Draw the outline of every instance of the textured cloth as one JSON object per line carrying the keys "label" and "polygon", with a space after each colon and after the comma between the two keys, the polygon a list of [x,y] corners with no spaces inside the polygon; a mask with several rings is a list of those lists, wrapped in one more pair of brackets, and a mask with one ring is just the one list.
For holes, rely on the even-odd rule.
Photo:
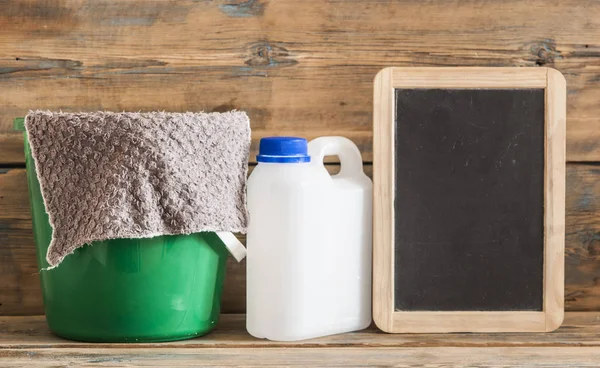
{"label": "textured cloth", "polygon": [[53,229],[52,240],[46,256],[48,263],[54,267],[77,248],[94,241],[118,238],[143,238],[172,234],[185,234],[206,231],[245,232],[248,219],[245,194],[250,137],[249,119],[244,112],[208,113],[114,113],[110,112],[74,113],[32,111],[27,115],[25,124],[47,212]]}

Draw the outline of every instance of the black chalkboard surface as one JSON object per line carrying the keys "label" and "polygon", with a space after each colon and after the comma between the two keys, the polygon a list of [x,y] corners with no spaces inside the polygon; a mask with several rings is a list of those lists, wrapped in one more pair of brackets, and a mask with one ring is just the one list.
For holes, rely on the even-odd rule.
{"label": "black chalkboard surface", "polygon": [[545,110],[544,89],[396,89],[395,182],[395,265],[395,310],[459,311],[464,310],[542,310],[543,274],[544,132]]}
{"label": "black chalkboard surface", "polygon": [[386,332],[458,332],[551,331],[560,325],[564,311],[564,167],[566,86],[562,75],[553,69],[541,68],[386,68],[376,77],[374,100],[374,197],[373,310],[375,323]]}

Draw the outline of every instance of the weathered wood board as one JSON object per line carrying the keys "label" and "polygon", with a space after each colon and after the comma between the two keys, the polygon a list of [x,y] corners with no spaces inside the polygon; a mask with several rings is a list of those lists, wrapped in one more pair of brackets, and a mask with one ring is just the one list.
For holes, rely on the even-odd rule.
{"label": "weathered wood board", "polygon": [[566,280],[565,303],[566,310],[600,310],[600,164],[571,164],[567,166],[566,188],[566,230],[565,265]]}
{"label": "weathered wood board", "polygon": [[[593,164],[569,164],[567,172],[566,263],[566,310],[575,311],[600,310],[600,166]],[[11,169],[0,175],[0,315],[27,315],[43,313],[31,227],[25,171],[21,169]],[[223,312],[238,313],[245,311],[245,261],[239,263],[229,260],[222,305]],[[326,165],[331,172],[338,170],[338,165]],[[372,175],[372,168],[369,164],[364,170],[368,175]]]}
{"label": "weathered wood board", "polygon": [[597,367],[600,360],[600,316],[596,312],[583,313],[567,313],[564,326],[552,334],[452,334],[440,339],[438,335],[419,334],[397,335],[384,334],[373,328],[362,331],[297,342],[273,342],[253,338],[245,332],[245,320],[243,315],[224,315],[214,332],[201,338],[171,343],[149,344],[100,344],[78,343],[57,338],[49,333],[43,317],[0,317],[0,367],[78,366],[95,367],[133,366],[163,366],[258,367],[415,367],[419,366],[436,367],[464,366],[475,367]]}
{"label": "weathered wood board", "polygon": [[185,367],[300,367],[304,368],[321,367],[352,367],[359,368],[384,367],[407,368],[420,367],[437,368],[456,367],[499,368],[514,367],[529,368],[564,367],[597,368],[600,361],[600,349],[593,347],[479,348],[370,348],[342,347],[239,349],[200,348],[196,349],[166,348],[146,348],[132,349],[125,347],[118,349],[89,348],[85,349],[10,349],[0,350],[0,367],[21,368],[52,367]]}
{"label": "weathered wood board", "polygon": [[202,1],[140,0],[125,1],[41,0],[0,1],[0,163],[22,164],[21,135],[11,132],[12,117],[24,115],[31,108],[74,110],[196,110],[219,111],[236,108],[247,110],[252,121],[255,144],[261,136],[273,134],[299,134],[311,137],[327,134],[340,134],[350,137],[359,145],[367,162],[371,160],[371,132],[372,80],[379,69],[386,66],[552,66],[566,75],[568,89],[568,161],[594,161],[600,159],[600,106],[597,102],[600,88],[600,3],[591,0],[543,1],[500,0],[473,3],[456,0],[444,1],[367,1],[311,0],[301,1],[235,0]]}
{"label": "weathered wood board", "polygon": [[30,349],[50,347],[55,348],[100,348],[181,347],[190,348],[213,347],[217,348],[234,347],[254,348],[265,347],[302,347],[306,348],[324,346],[348,346],[361,347],[400,348],[421,347],[426,348],[439,346],[450,347],[544,347],[561,345],[567,347],[581,346],[586,347],[600,347],[600,312],[566,312],[563,326],[553,333],[506,333],[498,334],[464,333],[446,334],[441,339],[439,334],[384,334],[373,325],[367,329],[359,331],[294,342],[275,342],[254,338],[245,331],[246,316],[242,314],[222,314],[215,330],[205,337],[175,342],[159,343],[88,343],[66,340],[53,335],[49,330],[44,316],[0,316],[0,348]]}

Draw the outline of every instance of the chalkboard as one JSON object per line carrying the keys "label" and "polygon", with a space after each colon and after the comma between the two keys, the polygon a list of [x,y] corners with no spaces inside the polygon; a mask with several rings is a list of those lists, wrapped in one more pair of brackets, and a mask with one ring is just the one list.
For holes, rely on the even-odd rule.
{"label": "chalkboard", "polygon": [[510,90],[506,89],[396,89],[395,183],[395,245],[395,310],[457,311],[462,310],[542,310],[543,272],[544,131],[545,102],[543,89]]}
{"label": "chalkboard", "polygon": [[564,306],[564,191],[565,101],[566,87],[562,75],[551,68],[387,68],[378,74],[375,84],[374,129],[374,303],[374,318],[377,325],[387,332],[522,331],[550,331],[561,325]]}

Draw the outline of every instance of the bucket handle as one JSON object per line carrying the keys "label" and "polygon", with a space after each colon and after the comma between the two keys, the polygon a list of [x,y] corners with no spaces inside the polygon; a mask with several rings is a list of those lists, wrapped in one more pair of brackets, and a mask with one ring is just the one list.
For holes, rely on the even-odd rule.
{"label": "bucket handle", "polygon": [[245,258],[247,250],[241,242],[230,232],[216,232],[216,235],[219,237],[230,253],[236,260],[238,262]]}

